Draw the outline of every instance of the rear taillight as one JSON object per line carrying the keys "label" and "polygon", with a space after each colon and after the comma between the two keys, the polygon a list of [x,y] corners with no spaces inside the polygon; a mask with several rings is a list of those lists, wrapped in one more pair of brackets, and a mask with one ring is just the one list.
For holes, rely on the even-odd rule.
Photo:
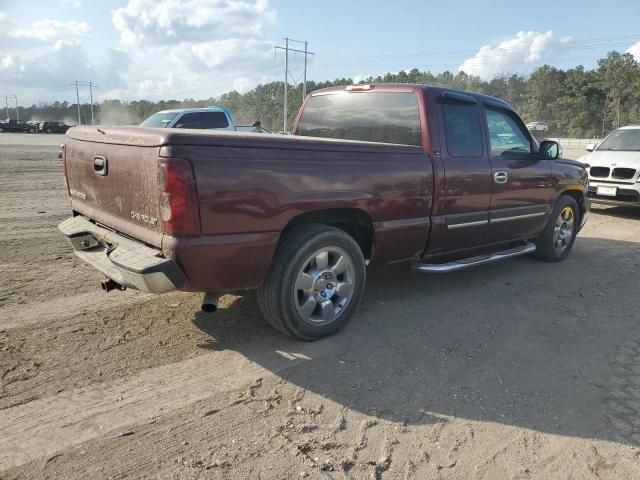
{"label": "rear taillight", "polygon": [[160,214],[164,227],[164,232],[178,235],[198,235],[200,230],[199,213],[195,183],[190,162],[184,159],[172,158],[161,158],[158,163],[158,185],[160,192]]}

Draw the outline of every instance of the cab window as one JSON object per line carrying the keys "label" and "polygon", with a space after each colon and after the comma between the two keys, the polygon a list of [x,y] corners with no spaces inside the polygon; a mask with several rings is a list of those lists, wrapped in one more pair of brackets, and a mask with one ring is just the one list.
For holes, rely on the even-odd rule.
{"label": "cab window", "polygon": [[483,152],[482,130],[478,113],[477,107],[473,105],[449,103],[443,103],[442,107],[447,150],[450,156],[457,157],[481,157]]}
{"label": "cab window", "polygon": [[530,156],[531,152],[531,141],[529,137],[522,129],[516,120],[509,113],[499,110],[485,109],[492,157],[505,157],[509,156],[524,157]]}

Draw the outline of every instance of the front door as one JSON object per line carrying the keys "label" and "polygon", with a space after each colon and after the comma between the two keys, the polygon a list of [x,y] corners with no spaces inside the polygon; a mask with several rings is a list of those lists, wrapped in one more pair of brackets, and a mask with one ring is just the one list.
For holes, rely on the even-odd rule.
{"label": "front door", "polygon": [[490,210],[490,220],[485,243],[495,243],[514,240],[534,238],[542,231],[548,220],[552,207],[551,160],[537,159],[534,153],[534,144],[525,126],[517,115],[510,110],[488,106],[484,109],[489,139],[492,183],[492,194]]}

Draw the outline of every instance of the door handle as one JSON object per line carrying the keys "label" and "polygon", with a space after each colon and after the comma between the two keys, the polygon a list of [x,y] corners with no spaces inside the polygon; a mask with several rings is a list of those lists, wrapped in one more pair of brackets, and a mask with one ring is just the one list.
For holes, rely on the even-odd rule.
{"label": "door handle", "polygon": [[108,171],[108,161],[106,157],[102,156],[94,156],[93,162],[94,168],[95,173],[99,175],[103,176],[107,175]]}
{"label": "door handle", "polygon": [[502,184],[507,183],[508,179],[508,173],[504,171],[498,171],[494,173],[494,181],[497,183]]}

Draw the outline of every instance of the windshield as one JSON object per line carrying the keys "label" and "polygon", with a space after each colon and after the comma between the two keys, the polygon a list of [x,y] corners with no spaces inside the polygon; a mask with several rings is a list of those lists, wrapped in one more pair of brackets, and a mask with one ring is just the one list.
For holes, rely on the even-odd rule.
{"label": "windshield", "polygon": [[178,112],[158,112],[150,117],[140,124],[140,127],[157,128],[165,128],[178,114]]}
{"label": "windshield", "polygon": [[610,134],[600,145],[597,149],[599,151],[640,151],[640,129],[627,129],[623,130],[617,130]]}

